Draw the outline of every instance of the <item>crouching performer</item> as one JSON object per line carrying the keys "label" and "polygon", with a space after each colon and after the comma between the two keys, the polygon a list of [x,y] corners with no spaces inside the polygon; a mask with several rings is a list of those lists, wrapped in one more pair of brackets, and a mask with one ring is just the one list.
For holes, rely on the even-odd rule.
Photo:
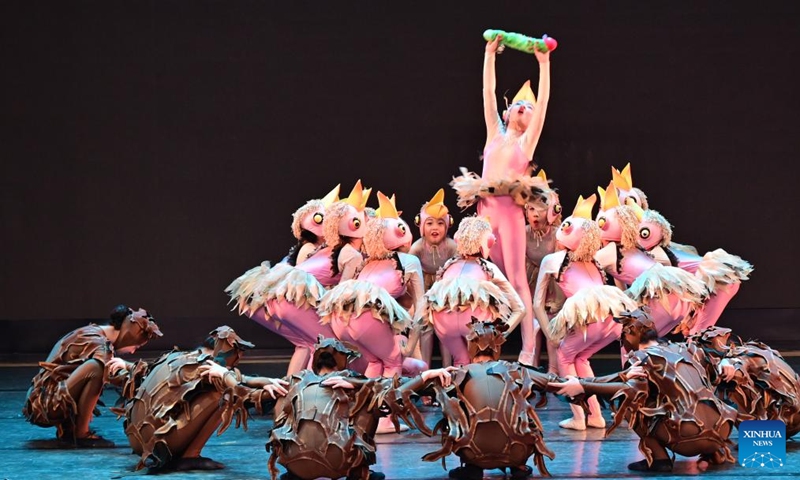
{"label": "crouching performer", "polygon": [[[434,386],[437,400],[442,407],[443,417],[430,434],[441,431],[443,448],[423,456],[423,460],[434,461],[453,453],[461,459],[462,466],[449,471],[449,478],[479,480],[483,478],[483,469],[508,468],[512,479],[524,479],[532,475],[532,469],[525,464],[532,455],[541,475],[549,476],[543,457],[554,459],[555,455],[544,442],[542,424],[535,411],[536,392],[541,392],[539,402],[543,403],[545,390],[549,381],[558,380],[554,374],[545,374],[521,364],[500,360],[501,346],[505,341],[504,333],[508,327],[503,321],[481,322],[473,321],[467,341],[472,363],[451,372],[452,380],[450,387]],[[417,424],[425,434],[427,427]]]}
{"label": "crouching performer", "polygon": [[798,375],[784,359],[779,352],[760,342],[754,341],[743,342],[731,340],[731,329],[713,326],[687,339],[701,347],[710,363],[709,376],[717,374],[717,396],[727,403],[735,405],[739,409],[740,416],[739,420],[781,420],[786,426],[786,437],[789,438],[800,432],[800,381]]}
{"label": "crouching performer", "polygon": [[304,480],[322,477],[370,480],[380,480],[386,477],[382,473],[368,470],[376,461],[376,445],[374,440],[379,418],[390,412],[408,421],[409,410],[421,422],[421,415],[414,407],[410,397],[412,393],[425,387],[435,378],[443,384],[449,384],[449,375],[445,369],[429,370],[414,378],[368,378],[347,368],[348,363],[359,356],[357,352],[336,339],[319,337],[312,360],[312,370],[304,370],[290,377],[288,394],[279,400],[275,408],[275,424],[265,448],[270,451],[269,468],[273,480],[278,476],[277,462],[288,470],[280,476],[281,480]]}
{"label": "crouching performer", "polygon": [[640,437],[639,449],[645,455],[645,459],[628,465],[629,470],[668,472],[674,467],[668,451],[689,457],[700,455],[700,461],[716,464],[734,460],[731,454],[729,436],[736,420],[737,412],[717,398],[703,365],[697,361],[697,356],[702,354],[696,346],[659,340],[654,322],[640,309],[614,318],[622,324],[621,342],[630,353],[629,360],[635,366],[640,366],[646,375],[646,380],[628,370],[603,377],[579,379],[573,376],[565,383],[552,383],[551,386],[561,388],[557,393],[573,397],[595,394],[610,398],[614,407],[614,422],[607,428],[606,435],[610,434],[623,420],[627,420],[630,428]]}
{"label": "crouching performer", "polygon": [[57,437],[67,445],[88,448],[114,448],[114,443],[98,435],[89,428],[97,404],[105,384],[109,382],[122,383],[126,380],[126,375],[119,375],[128,371],[127,362],[115,356],[115,353],[131,353],[154,337],[163,335],[147,311],[141,309],[134,311],[124,305],[119,305],[112,312],[107,325],[90,324],[68,333],[56,343],[45,362],[40,362],[40,370],[33,379],[23,409],[23,414],[30,423],[43,427],[57,427]]}
{"label": "crouching performer", "polygon": [[[173,351],[163,356],[154,363],[126,405],[124,427],[133,451],[142,457],[136,469],[147,467],[150,471],[167,470],[212,470],[224,468],[223,464],[199,455],[202,449],[215,430],[221,435],[236,417],[236,427],[240,424],[247,428],[247,408],[254,406],[259,413],[263,411],[262,402],[286,393],[284,380],[245,376],[236,368],[244,350],[252,348],[253,344],[242,339],[229,326],[221,326],[211,332],[201,347],[192,351]],[[134,376],[123,390],[123,394],[130,394],[138,380]]]}

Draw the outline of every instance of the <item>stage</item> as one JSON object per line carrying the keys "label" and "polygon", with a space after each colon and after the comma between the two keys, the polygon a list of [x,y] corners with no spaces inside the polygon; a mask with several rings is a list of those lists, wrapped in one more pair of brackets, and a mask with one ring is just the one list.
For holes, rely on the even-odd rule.
{"label": "stage", "polygon": [[[28,424],[20,413],[30,380],[36,371],[36,367],[5,364],[0,369],[0,429],[4,434],[4,441],[0,451],[1,478],[10,480],[78,478],[91,479],[129,477],[139,458],[130,452],[121,424],[107,407],[99,407],[103,415],[94,419],[92,426],[101,435],[115,442],[118,447],[111,449],[56,449],[55,430],[41,428]],[[546,465],[554,478],[643,478],[627,470],[626,465],[642,458],[637,446],[638,438],[624,424],[604,440],[602,430],[590,429],[582,432],[560,429],[556,424],[568,415],[568,405],[550,395],[548,405],[538,412],[545,428],[545,442],[557,454],[554,460],[546,460]],[[268,453],[263,449],[272,424],[271,415],[251,417],[247,432],[232,427],[222,435],[211,439],[203,451],[203,455],[224,463],[227,468],[213,472],[179,472],[162,475],[172,480],[249,479],[269,479],[267,467]],[[424,462],[420,460],[423,455],[436,449],[437,439],[427,437],[415,430],[403,433],[378,436],[377,463],[372,469],[386,473],[387,479],[408,480],[447,479],[447,474],[440,462]],[[701,475],[711,478],[777,478],[800,477],[800,443],[789,440],[787,444],[787,457],[782,469],[746,469],[734,464],[711,467]],[[285,358],[274,357],[248,358],[241,368],[246,374],[279,375],[285,370]],[[672,474],[650,474],[645,476],[663,479],[700,474],[695,459],[678,456]],[[611,372],[616,362],[604,355],[602,359],[594,361],[596,373]],[[433,426],[438,416],[436,408],[424,407],[428,424]],[[105,390],[102,399],[106,405],[112,405],[117,397],[113,390]],[[502,471],[485,470],[485,478],[496,479],[503,478]],[[448,469],[459,466],[458,458],[452,455],[446,458]],[[793,356],[787,359],[794,369],[800,368],[800,357]],[[737,433],[734,431],[732,452],[736,458]],[[607,422],[611,417],[611,412],[605,412]],[[534,466],[534,478],[539,477]]]}

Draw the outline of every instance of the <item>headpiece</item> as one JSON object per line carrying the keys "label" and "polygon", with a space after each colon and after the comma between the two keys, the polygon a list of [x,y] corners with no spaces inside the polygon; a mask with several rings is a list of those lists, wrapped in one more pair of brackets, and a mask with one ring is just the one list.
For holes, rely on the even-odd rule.
{"label": "headpiece", "polygon": [[470,358],[473,358],[480,353],[490,354],[493,360],[498,360],[501,355],[502,345],[506,340],[504,334],[510,326],[501,319],[497,319],[492,322],[486,321],[479,321],[476,317],[472,317],[472,322],[470,325],[471,331],[467,334],[466,339]]}

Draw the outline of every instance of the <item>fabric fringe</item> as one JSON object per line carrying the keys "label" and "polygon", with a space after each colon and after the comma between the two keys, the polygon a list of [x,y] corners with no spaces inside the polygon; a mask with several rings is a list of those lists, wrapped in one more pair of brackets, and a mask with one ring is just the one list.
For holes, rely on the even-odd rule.
{"label": "fabric fringe", "polygon": [[412,319],[407,310],[400,305],[385,289],[371,282],[355,279],[351,279],[341,283],[326,293],[319,302],[318,309],[322,324],[328,324],[333,316],[339,317],[347,322],[367,311],[371,311],[372,315],[376,318],[389,323],[396,332],[400,332],[410,325]]}
{"label": "fabric fringe", "polygon": [[652,267],[639,275],[626,292],[632,298],[641,305],[646,305],[650,300],[659,299],[666,308],[669,304],[668,297],[672,294],[678,295],[682,301],[692,304],[699,308],[707,297],[709,293],[703,282],[693,275],[679,268],[666,266],[657,263]]}
{"label": "fabric fringe", "polygon": [[225,290],[231,297],[231,302],[236,302],[240,314],[252,314],[270,300],[277,299],[285,300],[294,304],[298,307],[315,308],[326,290],[314,276],[302,270],[285,263],[280,263],[271,268],[269,261],[264,263],[260,266],[249,270],[229,285]]}
{"label": "fabric fringe", "polygon": [[578,328],[584,331],[589,324],[605,321],[609,315],[617,316],[623,312],[634,310],[638,307],[636,303],[617,287],[605,285],[599,285],[582,289],[566,300],[562,309],[550,322],[550,331],[553,341],[560,341],[567,335],[569,331]]}
{"label": "fabric fringe", "polygon": [[460,276],[440,280],[433,284],[425,295],[427,300],[428,312],[428,323],[433,324],[433,313],[445,310],[462,311],[469,309],[474,310],[482,308],[490,312],[493,319],[501,318],[507,322],[511,314],[510,302],[506,294],[494,279],[490,280],[483,280],[470,277]]}
{"label": "fabric fringe", "polygon": [[722,249],[717,249],[705,254],[698,267],[696,275],[706,286],[711,292],[715,291],[718,284],[724,285],[742,282],[749,279],[749,275],[753,271],[753,267],[750,263],[735,255],[730,254]]}
{"label": "fabric fringe", "polygon": [[538,177],[522,174],[509,177],[505,179],[493,181],[485,180],[475,173],[461,167],[462,176],[454,177],[450,184],[458,195],[457,205],[463,210],[475,204],[479,199],[491,196],[502,196],[507,195],[512,196],[516,204],[523,206],[533,198],[541,195],[549,189],[547,182]]}

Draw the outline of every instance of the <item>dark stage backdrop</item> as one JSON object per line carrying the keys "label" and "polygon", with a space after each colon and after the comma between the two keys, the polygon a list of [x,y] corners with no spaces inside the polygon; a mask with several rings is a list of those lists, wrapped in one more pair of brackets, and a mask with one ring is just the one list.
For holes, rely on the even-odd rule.
{"label": "dark stage backdrop", "polygon": [[[415,210],[463,166],[480,171],[479,155],[485,139],[481,105],[482,31],[488,27],[554,37],[560,42],[552,58],[552,95],[542,138],[535,159],[554,181],[569,212],[579,194],[590,194],[610,180],[610,167],[632,163],[634,182],[675,226],[675,240],[696,245],[701,253],[720,246],[751,261],[757,268],[730,306],[735,309],[799,308],[797,252],[800,52],[797,3],[663,2],[173,2],[163,0],[140,2],[1,2],[0,11],[2,166],[0,320],[103,318],[116,302],[146,306],[159,318],[232,318],[223,289],[234,277],[263,260],[279,260],[291,245],[290,214],[308,198],[321,196],[341,181],[345,195],[358,177],[377,190],[395,194],[409,222]],[[535,57],[509,50],[498,59],[498,94],[512,96],[526,78],[538,78]],[[455,211],[455,196],[448,188],[447,203]]]}

